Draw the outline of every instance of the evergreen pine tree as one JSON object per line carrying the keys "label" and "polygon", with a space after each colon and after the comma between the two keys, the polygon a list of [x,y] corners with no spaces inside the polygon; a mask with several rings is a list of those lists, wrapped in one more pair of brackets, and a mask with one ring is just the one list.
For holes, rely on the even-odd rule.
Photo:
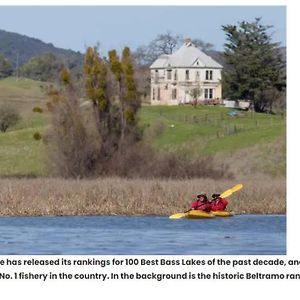
{"label": "evergreen pine tree", "polygon": [[100,58],[96,47],[89,47],[86,52],[85,59],[84,67],[85,81],[85,86],[86,96],[92,101],[98,130],[104,140],[109,134],[110,126],[110,115],[109,117],[110,101],[108,95],[106,79],[107,73],[107,69],[105,64],[101,58]]}
{"label": "evergreen pine tree", "polygon": [[285,88],[285,75],[283,71],[284,67],[282,60],[277,50],[278,43],[271,43],[271,37],[267,32],[272,26],[261,25],[260,18],[256,18],[254,22],[249,23],[244,21],[238,24],[240,26],[230,25],[223,26],[226,36],[227,42],[225,45],[225,50],[224,55],[229,67],[223,74],[223,83],[224,93],[228,97],[235,100],[244,99],[250,100],[253,104],[255,111],[262,112],[271,109],[271,105],[272,99],[267,98],[271,90],[275,88],[281,90]]}
{"label": "evergreen pine tree", "polygon": [[0,53],[0,79],[3,78],[10,76],[12,76],[11,75],[13,71],[12,66],[10,62],[4,55]]}
{"label": "evergreen pine tree", "polygon": [[132,56],[128,47],[124,47],[122,54],[122,67],[124,74],[124,115],[126,127],[126,130],[131,131],[136,125],[136,114],[140,106],[140,101],[138,97],[136,86],[134,78],[134,72]]}

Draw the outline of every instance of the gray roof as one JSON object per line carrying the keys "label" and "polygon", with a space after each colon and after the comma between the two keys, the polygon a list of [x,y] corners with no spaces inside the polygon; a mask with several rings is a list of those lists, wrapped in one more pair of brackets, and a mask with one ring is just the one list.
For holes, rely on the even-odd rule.
{"label": "gray roof", "polygon": [[224,68],[214,60],[199,49],[194,46],[190,41],[181,46],[177,51],[170,55],[164,54],[158,57],[150,67],[151,69],[154,68],[180,67],[184,67],[215,68]]}

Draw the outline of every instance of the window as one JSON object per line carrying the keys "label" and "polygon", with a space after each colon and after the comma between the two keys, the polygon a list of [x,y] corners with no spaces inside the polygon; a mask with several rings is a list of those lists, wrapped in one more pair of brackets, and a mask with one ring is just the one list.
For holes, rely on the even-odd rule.
{"label": "window", "polygon": [[171,80],[172,76],[172,70],[167,70],[167,79],[170,80]]}
{"label": "window", "polygon": [[177,81],[177,70],[175,70],[174,75],[174,81]]}
{"label": "window", "polygon": [[200,75],[199,71],[196,71],[195,81],[199,81],[200,79]]}
{"label": "window", "polygon": [[204,98],[207,99],[213,99],[213,89],[209,88],[211,89],[205,89],[204,92]]}
{"label": "window", "polygon": [[159,75],[158,70],[155,70],[155,78],[154,79],[156,83],[158,81],[158,77]]}
{"label": "window", "polygon": [[186,80],[189,80],[189,70],[186,70]]}
{"label": "window", "polygon": [[152,93],[152,100],[155,100],[155,88],[153,88]]}
{"label": "window", "polygon": [[172,89],[172,99],[177,99],[177,89],[175,88],[176,89]]}
{"label": "window", "polygon": [[213,71],[211,70],[206,70],[206,80],[212,80],[213,78]]}
{"label": "window", "polygon": [[157,90],[157,99],[159,102],[160,98],[160,87],[158,87]]}

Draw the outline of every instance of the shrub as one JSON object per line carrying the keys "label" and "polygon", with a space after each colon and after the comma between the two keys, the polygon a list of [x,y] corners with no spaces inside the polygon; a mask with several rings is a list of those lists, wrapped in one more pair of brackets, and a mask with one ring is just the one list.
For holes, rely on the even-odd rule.
{"label": "shrub", "polygon": [[41,140],[42,138],[42,136],[40,132],[36,132],[33,134],[33,138],[36,140]]}
{"label": "shrub", "polygon": [[32,109],[33,112],[42,113],[43,111],[44,110],[40,107],[36,106]]}
{"label": "shrub", "polygon": [[13,71],[11,63],[4,55],[0,53],[0,79],[3,78],[10,77]]}
{"label": "shrub", "polygon": [[213,157],[200,157],[196,159],[191,159],[175,153],[157,153],[152,149],[144,145],[129,145],[121,151],[117,152],[111,160],[107,161],[105,167],[100,175],[117,176],[131,178],[168,178],[179,179],[202,178],[209,178],[218,179],[223,178],[232,179],[233,175],[225,164],[215,164]]}
{"label": "shrub", "polygon": [[79,178],[91,176],[95,170],[97,161],[101,147],[98,136],[95,133],[95,126],[93,117],[89,117],[86,123],[84,112],[80,108],[80,102],[76,91],[72,85],[67,83],[67,77],[64,71],[63,76],[65,87],[59,91],[53,89],[48,92],[51,101],[46,104],[51,113],[51,127],[44,133],[43,140],[46,146],[46,150],[49,160],[51,171],[57,176]]}
{"label": "shrub", "polygon": [[0,131],[2,132],[6,132],[8,128],[16,124],[21,118],[18,112],[15,108],[8,105],[2,105],[0,108]]}

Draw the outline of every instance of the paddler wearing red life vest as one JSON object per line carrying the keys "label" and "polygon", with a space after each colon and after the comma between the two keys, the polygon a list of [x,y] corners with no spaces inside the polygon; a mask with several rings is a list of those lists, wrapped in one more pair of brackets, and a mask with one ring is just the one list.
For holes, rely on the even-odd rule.
{"label": "paddler wearing red life vest", "polygon": [[210,212],[211,210],[211,204],[210,204],[206,195],[207,194],[201,194],[197,195],[197,200],[192,202],[191,205],[191,210],[201,210],[206,212]]}
{"label": "paddler wearing red life vest", "polygon": [[214,211],[223,211],[225,210],[227,205],[228,205],[228,201],[224,198],[222,198],[221,199],[220,194],[213,194],[212,197],[213,198],[210,202],[211,206],[211,210]]}

